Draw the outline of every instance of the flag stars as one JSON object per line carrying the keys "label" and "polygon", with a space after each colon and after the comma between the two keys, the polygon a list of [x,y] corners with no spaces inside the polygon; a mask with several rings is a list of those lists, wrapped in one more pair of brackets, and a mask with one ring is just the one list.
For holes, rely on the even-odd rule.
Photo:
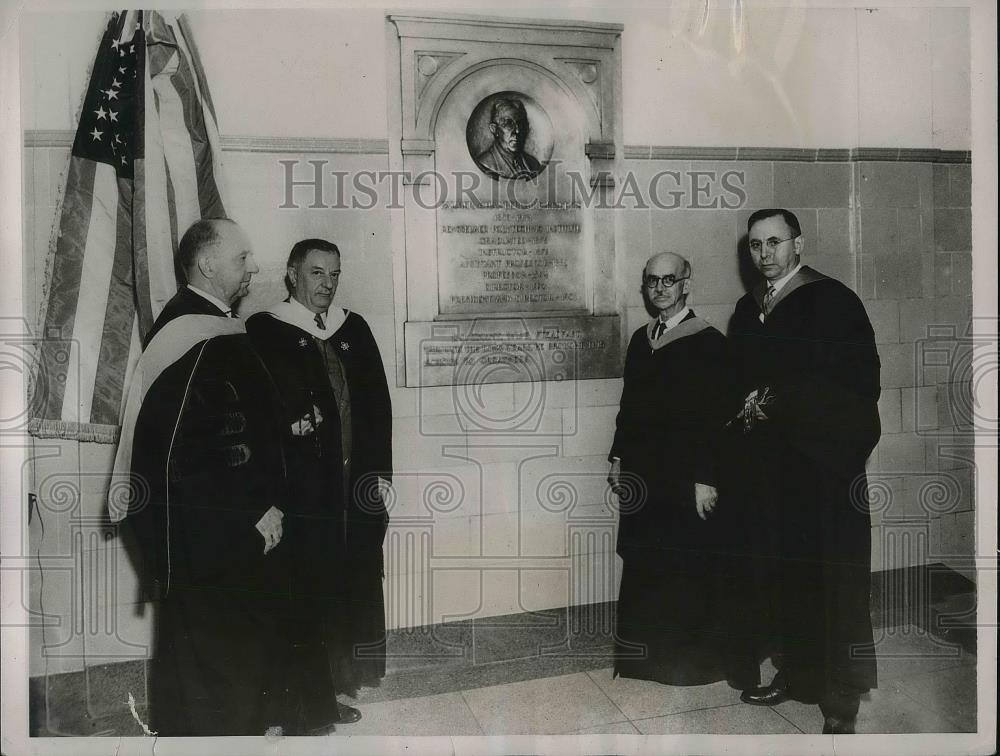
{"label": "flag stars", "polygon": [[96,129],[96,126],[90,134],[94,141],[100,141],[103,134],[103,132]]}
{"label": "flag stars", "polygon": [[121,86],[121,82],[120,82],[115,78],[112,83],[112,88],[120,88]]}
{"label": "flag stars", "polygon": [[[100,105],[98,110],[94,111],[99,121],[100,119],[106,119],[107,113]],[[115,115],[116,114],[112,113],[112,120],[115,120]]]}
{"label": "flag stars", "polygon": [[118,39],[114,39],[111,44],[112,49],[116,50],[120,50],[120,43]]}
{"label": "flag stars", "polygon": [[118,113],[114,111],[109,110],[108,114],[111,122],[117,122],[118,118]]}
{"label": "flag stars", "polygon": [[119,94],[117,90],[113,89],[104,90],[105,95],[107,96],[109,100],[116,99]]}
{"label": "flag stars", "polygon": [[119,67],[118,70],[119,73],[124,75],[126,72],[126,67]]}

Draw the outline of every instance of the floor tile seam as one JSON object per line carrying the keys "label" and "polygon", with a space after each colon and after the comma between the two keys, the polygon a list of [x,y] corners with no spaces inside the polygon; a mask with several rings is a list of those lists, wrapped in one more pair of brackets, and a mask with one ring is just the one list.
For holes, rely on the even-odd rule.
{"label": "floor tile seam", "polygon": [[[531,681],[555,678],[589,671],[577,669],[556,674],[546,674],[542,675],[496,682],[490,685],[480,685],[470,688],[452,688],[429,695],[434,695],[493,687]],[[524,657],[524,658],[501,660],[489,662],[478,666],[484,669],[489,667],[502,671],[503,665],[511,665],[531,660],[535,657]],[[390,698],[380,698],[381,701],[399,700],[401,698],[417,698],[421,696],[397,696]],[[416,675],[417,669],[410,669],[399,673],[405,675]]]}
{"label": "floor tile seam", "polygon": [[742,705],[738,702],[733,704],[726,704],[715,706],[700,707],[694,709],[671,713],[633,719],[628,720],[634,724],[639,722],[646,721],[684,714],[688,714],[700,711],[707,711],[726,708],[734,708]]}
{"label": "floor tile seam", "polygon": [[806,734],[804,730],[795,722],[785,715],[774,706],[768,706],[769,709],[777,714],[795,728],[798,732],[802,734]]}
{"label": "floor tile seam", "polygon": [[[584,674],[593,687],[597,689],[620,715],[620,719],[616,718],[612,721],[597,722],[587,727],[596,727],[613,724],[632,723],[627,714],[613,701],[589,675],[587,670],[544,678],[532,678],[512,683],[505,683],[505,685],[515,685],[522,682],[532,682],[536,680],[554,679],[558,677],[566,677]],[[484,690],[500,686],[494,685],[459,691],[481,730],[485,734],[485,729],[472,708],[465,694],[480,690]],[[567,730],[562,732],[551,734],[566,734],[571,733],[575,730]]]}
{"label": "floor tile seam", "polygon": [[[571,735],[580,729],[591,729],[596,727],[600,727],[612,725],[616,725],[628,723],[634,727],[634,723],[623,714],[624,719],[607,722],[601,722],[582,728],[576,728],[556,733],[556,735]],[[604,734],[613,734],[611,733],[601,733]]]}
{"label": "floor tile seam", "polygon": [[460,697],[466,708],[471,715],[481,735],[486,736],[486,731],[484,725],[479,719],[465,695],[466,691],[461,690],[456,692]]}
{"label": "floor tile seam", "polygon": [[[590,674],[591,670],[583,670],[584,674],[590,682],[592,686],[598,690],[624,718],[624,721],[631,722],[632,721],[624,710],[608,695],[597,681]],[[614,724],[612,723],[600,723],[603,724]]]}

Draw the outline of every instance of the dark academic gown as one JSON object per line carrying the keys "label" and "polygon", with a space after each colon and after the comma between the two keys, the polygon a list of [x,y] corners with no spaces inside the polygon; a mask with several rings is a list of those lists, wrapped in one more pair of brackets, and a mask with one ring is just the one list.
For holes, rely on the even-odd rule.
{"label": "dark academic gown", "polygon": [[870,610],[870,522],[865,464],[881,433],[877,408],[880,363],[871,324],[859,298],[846,286],[805,266],[781,289],[769,315],[762,322],[763,284],[737,302],[730,332],[740,368],[743,395],[767,387],[775,399],[762,409],[767,416],[744,438],[745,482],[752,496],[756,529],[751,551],[765,573],[756,600],[765,615],[773,607],[773,623],[756,631],[776,633],[792,695],[804,701],[817,701],[830,692],[864,692],[877,684]]}
{"label": "dark academic gown", "polygon": [[264,556],[264,539],[254,526],[271,506],[283,507],[285,475],[276,390],[241,326],[205,299],[185,288],[169,301],[156,322],[142,359],[166,365],[147,389],[129,433],[130,449],[120,447],[115,469],[130,472],[138,494],[128,501],[128,519],[141,551],[147,583],[152,582],[156,606],[154,647],[149,670],[150,728],[163,736],[262,735],[267,727],[283,723],[284,701],[282,668],[288,656],[286,544],[281,544]]}
{"label": "dark academic gown", "polygon": [[[737,687],[756,684],[758,673],[748,645],[732,638],[731,627],[740,610],[739,597],[740,568],[728,556],[738,528],[739,511],[730,505],[721,437],[723,424],[738,402],[726,338],[691,312],[684,320],[651,345],[652,323],[634,332],[627,351],[622,395],[611,456],[621,458],[622,483],[631,493],[621,497],[617,551],[624,561],[618,605],[614,674],[675,685],[699,685],[726,679]],[[695,482],[713,485],[720,491],[717,506],[704,522],[698,517],[695,501]]]}
{"label": "dark academic gown", "polygon": [[[270,312],[261,312],[248,319],[248,331],[279,385],[283,402],[286,440],[293,450],[289,457],[290,477],[295,483],[292,508],[303,525],[293,540],[297,575],[302,582],[297,591],[311,590],[324,608],[325,644],[332,659],[332,673],[337,691],[355,695],[359,687],[377,685],[385,673],[385,635],[382,545],[388,522],[387,510],[376,489],[378,476],[391,481],[391,406],[386,378],[377,345],[363,317],[349,311],[342,324],[320,338]],[[314,403],[324,418],[316,433],[303,437],[291,436],[291,424],[310,412]],[[281,313],[281,304],[272,309]]]}

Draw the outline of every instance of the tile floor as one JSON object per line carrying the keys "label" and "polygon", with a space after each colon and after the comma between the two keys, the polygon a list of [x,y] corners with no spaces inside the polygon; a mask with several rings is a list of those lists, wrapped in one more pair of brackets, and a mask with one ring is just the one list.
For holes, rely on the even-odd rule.
{"label": "tile floor", "polygon": [[[643,681],[612,679],[611,668],[607,668],[430,695],[361,704],[364,718],[357,724],[340,727],[336,735],[411,735],[584,734],[774,734],[820,733],[823,719],[817,707],[790,701],[774,707],[752,707],[739,703],[739,692],[722,683],[697,687],[676,688]],[[944,646],[911,625],[887,629],[877,642],[880,687],[863,698],[858,721],[858,733],[970,732],[976,729],[976,656]],[[773,667],[766,663],[762,675],[767,682],[773,674]]]}

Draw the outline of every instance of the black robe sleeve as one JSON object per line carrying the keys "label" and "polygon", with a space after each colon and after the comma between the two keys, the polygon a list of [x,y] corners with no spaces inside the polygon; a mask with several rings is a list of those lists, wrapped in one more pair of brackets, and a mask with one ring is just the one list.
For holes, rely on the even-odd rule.
{"label": "black robe sleeve", "polygon": [[641,350],[649,348],[645,336],[645,326],[634,333],[627,349],[623,374],[623,385],[613,442],[608,458],[610,463],[616,457],[623,460],[627,457],[634,443],[634,430],[640,426],[637,422],[637,413],[641,411],[641,398],[637,388],[636,374]]}
{"label": "black robe sleeve", "polygon": [[144,500],[130,516],[154,574],[164,588],[176,583],[203,585],[239,585],[252,577],[250,566],[263,560],[264,539],[254,526],[269,508],[285,506],[285,465],[273,383],[244,335],[217,337],[197,346],[162,373],[147,393],[136,424],[131,470]]}
{"label": "black robe sleeve", "polygon": [[352,312],[342,328],[351,348],[342,352],[349,384],[355,428],[355,477],[376,475],[391,482],[393,473],[392,448],[392,423],[391,402],[386,375],[378,346],[368,325],[362,317]]}
{"label": "black robe sleeve", "polygon": [[692,369],[697,371],[698,391],[691,398],[698,406],[699,422],[694,425],[691,431],[691,443],[696,447],[695,462],[695,482],[718,487],[724,474],[725,458],[727,453],[725,425],[738,411],[740,400],[730,346],[723,335],[713,328],[705,330],[698,335],[697,359],[692,360]]}

